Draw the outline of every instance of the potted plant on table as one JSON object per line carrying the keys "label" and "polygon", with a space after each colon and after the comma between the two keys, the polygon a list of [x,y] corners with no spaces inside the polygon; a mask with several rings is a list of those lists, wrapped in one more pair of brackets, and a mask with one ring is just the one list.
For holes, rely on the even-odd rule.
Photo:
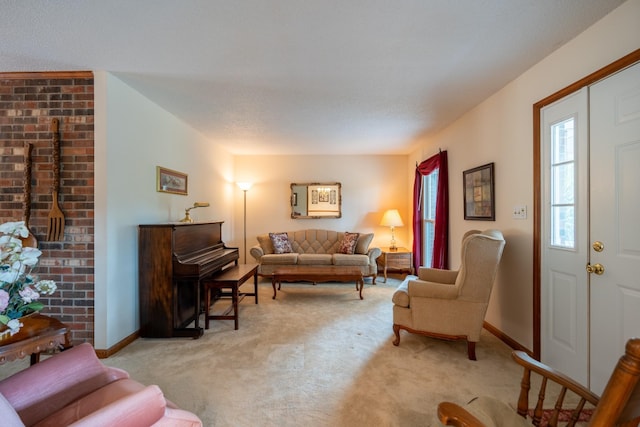
{"label": "potted plant on table", "polygon": [[23,325],[21,318],[30,314],[40,311],[44,305],[38,300],[43,295],[51,295],[57,290],[56,283],[51,280],[39,280],[30,273],[35,268],[42,253],[39,249],[23,245],[23,240],[29,236],[29,231],[23,220],[17,222],[6,222],[0,226],[0,337],[12,335],[18,332]]}

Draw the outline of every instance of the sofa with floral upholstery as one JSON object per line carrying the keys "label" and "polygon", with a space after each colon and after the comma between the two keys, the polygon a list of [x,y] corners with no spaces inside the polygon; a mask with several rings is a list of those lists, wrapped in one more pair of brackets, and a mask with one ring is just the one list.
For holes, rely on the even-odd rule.
{"label": "sofa with floral upholstery", "polygon": [[259,265],[258,274],[262,276],[271,276],[275,268],[299,265],[312,266],[321,265],[356,266],[360,268],[364,277],[371,277],[374,284],[377,276],[377,265],[376,260],[381,254],[380,248],[370,246],[374,236],[373,233],[363,233],[317,229],[304,229],[304,230],[268,233],[257,236],[258,244],[250,248],[250,253],[255,259]]}

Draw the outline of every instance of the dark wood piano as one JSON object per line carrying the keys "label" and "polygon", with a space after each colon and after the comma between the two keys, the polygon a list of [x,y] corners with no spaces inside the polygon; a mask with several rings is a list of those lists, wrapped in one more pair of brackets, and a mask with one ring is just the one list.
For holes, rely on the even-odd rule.
{"label": "dark wood piano", "polygon": [[[139,226],[139,287],[140,309],[140,336],[145,337],[189,337],[198,338],[203,334],[203,330],[199,325],[199,316],[201,308],[201,281],[221,271],[226,267],[238,263],[239,253],[237,248],[227,248],[221,238],[222,221],[194,223],[171,223]],[[193,327],[188,326],[193,322]]]}

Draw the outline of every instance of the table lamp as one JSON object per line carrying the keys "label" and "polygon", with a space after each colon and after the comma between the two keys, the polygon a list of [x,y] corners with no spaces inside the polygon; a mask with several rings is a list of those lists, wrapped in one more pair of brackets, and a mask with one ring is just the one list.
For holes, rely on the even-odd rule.
{"label": "table lamp", "polygon": [[197,208],[204,207],[208,207],[211,205],[207,202],[195,202],[192,207],[186,208],[185,211],[185,217],[179,222],[188,223],[192,223],[194,222],[190,215],[190,210]]}
{"label": "table lamp", "polygon": [[399,213],[398,209],[390,209],[385,212],[382,218],[380,225],[390,227],[391,231],[391,238],[390,247],[389,247],[391,251],[397,250],[396,242],[394,235],[394,228],[404,225]]}

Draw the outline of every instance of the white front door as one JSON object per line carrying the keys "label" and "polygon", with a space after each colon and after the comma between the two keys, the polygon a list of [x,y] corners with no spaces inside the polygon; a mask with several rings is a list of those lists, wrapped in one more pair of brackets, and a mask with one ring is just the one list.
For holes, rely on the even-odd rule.
{"label": "white front door", "polygon": [[591,315],[590,386],[595,393],[601,394],[618,359],[624,352],[624,346],[629,337],[640,337],[640,64],[636,64],[592,86],[590,93],[591,116],[590,161],[590,266],[600,265],[605,269],[601,274],[591,273],[589,278],[591,290]]}
{"label": "white front door", "polygon": [[541,334],[541,360],[577,380],[597,394],[601,394],[628,338],[640,334],[640,63],[543,108],[541,120],[542,215]]}
{"label": "white front door", "polygon": [[588,254],[588,89],[585,88],[543,109],[541,121],[542,149],[541,157],[542,177],[542,231],[541,236],[542,258],[541,291],[541,360],[586,386],[588,385],[588,290],[585,266]]}

